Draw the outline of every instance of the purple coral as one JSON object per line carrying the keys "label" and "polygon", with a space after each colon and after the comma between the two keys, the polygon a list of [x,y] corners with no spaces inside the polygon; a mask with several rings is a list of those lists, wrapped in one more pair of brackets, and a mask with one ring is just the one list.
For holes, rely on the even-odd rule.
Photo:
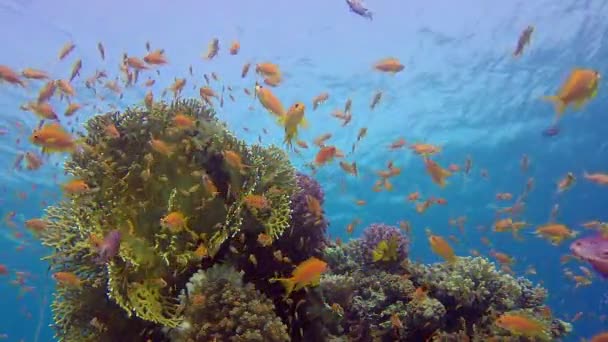
{"label": "purple coral", "polygon": [[396,262],[400,262],[408,257],[408,249],[409,239],[405,235],[401,233],[400,229],[396,227],[379,223],[375,223],[368,226],[364,231],[363,236],[361,239],[361,244],[365,260],[372,262],[372,252],[383,239],[388,241],[395,236],[397,240],[397,252],[398,256]]}
{"label": "purple coral", "polygon": [[290,228],[287,229],[283,237],[277,241],[277,247],[283,250],[289,250],[289,255],[293,262],[304,260],[320,251],[327,245],[326,234],[328,223],[324,216],[320,217],[316,217],[310,212],[307,200],[307,195],[317,200],[322,207],[324,200],[324,193],[319,183],[310,176],[297,172],[296,179],[297,189],[291,199],[292,218]]}

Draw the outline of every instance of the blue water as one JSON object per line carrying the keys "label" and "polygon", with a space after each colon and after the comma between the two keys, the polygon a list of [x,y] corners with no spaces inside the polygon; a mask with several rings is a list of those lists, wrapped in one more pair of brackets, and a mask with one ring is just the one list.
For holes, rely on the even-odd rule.
{"label": "blue water", "polygon": [[[608,314],[606,283],[595,276],[592,286],[574,289],[574,283],[565,277],[559,257],[567,253],[568,242],[557,248],[527,233],[522,243],[508,236],[479,231],[478,226],[488,227],[495,221],[496,192],[521,193],[529,176],[535,178],[535,188],[526,202],[525,220],[535,225],[547,222],[553,205],[560,204],[559,221],[579,230],[581,222],[607,219],[608,190],[584,180],[581,173],[608,171],[606,129],[608,94],[602,84],[598,96],[579,113],[568,112],[562,121],[560,134],[550,139],[541,135],[554,117],[553,107],[538,97],[555,93],[573,67],[593,68],[608,76],[608,2],[594,0],[532,1],[367,1],[375,17],[371,22],[349,12],[344,0],[283,1],[279,0],[185,1],[68,1],[0,0],[0,63],[18,70],[28,67],[44,69],[57,78],[69,75],[72,62],[79,56],[83,61],[82,76],[75,82],[80,102],[95,101],[84,87],[83,79],[104,68],[115,77],[123,52],[143,57],[146,41],[166,51],[170,64],[162,68],[153,90],[157,95],[177,77],[186,77],[191,64],[198,79],[189,78],[183,96],[198,96],[193,84],[201,84],[203,73],[216,72],[224,83],[239,89],[252,86],[254,77],[240,78],[241,66],[247,62],[271,61],[280,65],[286,81],[274,91],[286,106],[298,100],[308,104],[315,95],[328,90],[331,99],[317,110],[306,112],[311,127],[300,134],[306,142],[323,133],[333,132],[331,143],[348,153],[360,127],[368,127],[368,135],[346,160],[358,162],[360,178],[345,177],[337,163],[320,169],[316,176],[325,189],[331,237],[348,238],[344,227],[355,218],[363,220],[354,236],[367,224],[380,221],[393,224],[406,219],[413,225],[411,258],[426,262],[440,260],[430,252],[424,230],[427,226],[439,235],[456,235],[463,242],[455,247],[458,255],[466,255],[473,247],[485,255],[493,248],[516,257],[515,272],[521,274],[532,264],[539,274],[527,276],[545,285],[550,293],[548,303],[558,318],[568,320],[578,312],[583,312],[567,341],[577,341],[607,328],[597,317]],[[0,334],[8,334],[9,341],[51,341],[50,311],[44,301],[53,286],[40,259],[46,252],[23,227],[23,220],[41,216],[45,201],[52,204],[60,194],[56,183],[65,179],[60,165],[66,156],[54,155],[38,172],[14,171],[12,165],[18,153],[33,149],[26,138],[38,122],[32,114],[20,111],[19,106],[36,95],[37,90],[0,85],[0,127],[9,131],[0,137],[1,181],[0,216],[15,211],[14,221],[25,237],[16,239],[4,220],[0,229],[0,263],[9,267],[10,276],[0,276]],[[254,143],[264,127],[263,143],[282,143],[282,131],[251,97],[237,96],[237,102],[228,101],[218,114],[239,137]],[[403,136],[409,142],[427,142],[443,146],[443,151],[436,159],[441,165],[463,164],[469,154],[475,163],[470,176],[454,175],[443,191],[431,182],[420,159],[408,150],[389,151],[387,145]],[[403,170],[393,181],[394,191],[373,193],[374,172],[385,169],[389,159]],[[415,191],[447,199],[449,205],[432,207],[421,216],[404,197]],[[395,56],[406,66],[404,71],[394,76],[374,72],[371,67],[378,59]],[[531,44],[520,59],[510,57],[520,33],[528,24],[536,27]],[[144,87],[126,89],[123,99],[108,97],[118,108],[143,101]],[[353,120],[346,128],[328,114],[353,99]],[[569,171],[580,178],[572,190],[557,196],[555,183]],[[20,297],[20,288],[10,283],[16,271],[30,272],[25,285],[36,288]],[[220,38],[220,55],[211,62],[201,59],[210,39]],[[65,62],[57,62],[58,49],[69,40],[78,46]],[[464,235],[447,225],[449,218],[468,216]],[[314,149],[291,157],[298,169],[313,159]],[[383,90],[383,100],[373,112],[368,109],[374,91]],[[242,43],[239,55],[229,56],[226,49],[234,38]],[[523,153],[530,155],[531,168],[522,174],[518,164]],[[80,122],[97,113],[89,106],[78,115]],[[106,61],[99,60],[97,42],[105,44]],[[482,235],[492,240],[492,248],[480,244]],[[480,178],[480,169],[488,170],[489,179]],[[355,206],[357,199],[367,200],[367,206]],[[27,199],[18,198],[19,192],[27,193]]]}

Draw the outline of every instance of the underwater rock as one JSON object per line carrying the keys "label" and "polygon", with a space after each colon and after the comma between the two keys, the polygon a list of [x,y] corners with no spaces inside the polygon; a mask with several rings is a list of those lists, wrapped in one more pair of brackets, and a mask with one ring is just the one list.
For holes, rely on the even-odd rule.
{"label": "underwater rock", "polygon": [[242,274],[227,266],[216,265],[205,271],[200,271],[193,275],[186,285],[186,289],[180,296],[180,304],[184,309],[184,321],[175,329],[168,332],[172,341],[180,342],[197,341],[231,341],[235,342],[258,341],[290,341],[287,328],[276,315],[272,301],[256,290],[252,284],[244,284],[241,280]]}

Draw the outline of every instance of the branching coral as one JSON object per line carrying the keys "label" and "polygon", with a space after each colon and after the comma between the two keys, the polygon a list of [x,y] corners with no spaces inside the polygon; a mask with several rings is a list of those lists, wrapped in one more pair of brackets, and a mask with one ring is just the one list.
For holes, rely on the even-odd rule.
{"label": "branching coral", "polygon": [[[91,284],[106,286],[109,298],[125,311],[127,317],[133,314],[142,320],[170,327],[178,326],[182,320],[176,292],[203,260],[212,260],[227,242],[242,234],[254,236],[262,232],[274,238],[280,237],[290,224],[290,201],[295,189],[294,171],[284,152],[274,147],[248,146],[231,135],[215,117],[212,110],[196,101],[180,100],[170,104],[158,103],[148,109],[138,108],[93,117],[86,124],[87,131],[80,149],[66,164],[66,172],[86,183],[91,190],[72,196],[62,204],[48,210],[49,229],[40,235],[42,242],[55,250],[49,259],[55,269],[74,273],[83,280],[83,297]],[[103,264],[98,264],[98,254],[93,243],[113,230],[120,231],[121,240],[118,254]],[[247,204],[251,196],[261,196],[269,200],[269,206],[256,211]],[[189,117],[194,124],[188,127],[175,124],[177,115]],[[172,228],[167,218],[170,214],[184,219]],[[107,134],[109,127],[115,128],[118,134]]]}
{"label": "branching coral", "polygon": [[170,332],[173,341],[210,341],[214,340],[239,342],[252,341],[290,341],[286,327],[275,314],[273,302],[256,290],[252,284],[243,284],[241,280],[242,274],[226,266],[215,266],[206,271],[200,271],[194,275],[186,286],[187,290],[180,295],[181,304],[184,309],[185,321],[177,328]]}
{"label": "branching coral", "polygon": [[[371,263],[366,255],[370,247],[377,241],[368,236],[343,245],[326,248],[325,256],[334,274],[324,276],[320,286],[328,303],[338,303],[345,311],[342,327],[350,336],[351,340],[362,341],[377,338],[384,340],[460,340],[464,339],[485,340],[493,336],[511,336],[508,332],[497,330],[494,325],[498,314],[520,309],[540,316],[547,291],[523,278],[516,278],[498,271],[493,264],[484,258],[458,258],[456,264],[440,263],[428,265],[404,262],[397,268],[383,269],[382,265]],[[550,326],[553,337],[557,338],[567,333],[568,328],[558,320],[548,317],[542,322]]]}

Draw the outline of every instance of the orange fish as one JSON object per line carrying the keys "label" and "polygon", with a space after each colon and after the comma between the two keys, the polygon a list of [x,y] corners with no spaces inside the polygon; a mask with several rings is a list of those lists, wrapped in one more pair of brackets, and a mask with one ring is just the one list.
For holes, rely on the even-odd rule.
{"label": "orange fish", "polygon": [[279,281],[285,288],[286,292],[285,296],[288,297],[293,290],[297,291],[307,286],[316,286],[319,284],[321,275],[327,271],[327,263],[315,257],[312,257],[299,264],[293,272],[291,278],[272,278],[271,281]]}
{"label": "orange fish", "polygon": [[449,263],[453,263],[457,260],[453,249],[445,239],[440,236],[434,235],[429,235],[429,242],[431,246],[432,251],[443,258]]}
{"label": "orange fish", "polygon": [[280,118],[285,114],[285,110],[282,103],[280,101],[272,92],[271,90],[262,86],[263,85],[256,84],[255,89],[256,94],[259,100],[263,107],[267,109],[270,113]]}
{"label": "orange fish", "polygon": [[65,193],[70,195],[75,194],[80,194],[85,193],[90,190],[90,188],[86,182],[82,180],[76,179],[67,182],[62,185],[62,188]]}
{"label": "orange fish", "polygon": [[490,255],[497,259],[497,261],[501,264],[506,264],[508,265],[513,264],[514,260],[514,259],[505,253],[494,251],[490,251]]}
{"label": "orange fish", "polygon": [[556,223],[549,223],[536,228],[535,234],[540,237],[548,239],[553,245],[558,245],[562,243],[566,239],[575,238],[579,233],[570,229],[565,225]]}
{"label": "orange fish", "polygon": [[329,97],[329,93],[325,92],[324,92],[314,97],[312,102],[313,104],[313,110],[315,110],[319,107],[318,106],[327,101]]}
{"label": "orange fish", "polygon": [[285,133],[284,143],[289,147],[287,148],[292,148],[292,144],[293,140],[297,138],[298,134],[298,127],[306,128],[308,124],[305,118],[305,110],[306,108],[304,104],[300,102],[296,102],[288,109],[287,113],[280,118],[280,122],[283,124]]}
{"label": "orange fish", "polygon": [[248,165],[243,164],[242,159],[242,157],[236,152],[230,150],[226,150],[222,152],[222,154],[227,164],[231,167],[242,172],[243,172],[246,167],[248,167]]}
{"label": "orange fish", "polygon": [[604,332],[593,336],[590,341],[591,342],[608,342],[608,332]]}
{"label": "orange fish", "polygon": [[556,120],[562,116],[565,110],[570,104],[574,104],[575,109],[578,110],[589,101],[597,95],[599,81],[601,77],[598,71],[590,69],[577,69],[579,68],[573,70],[566,81],[560,89],[557,95],[541,97],[543,99],[554,103],[556,114]]}
{"label": "orange fish", "polygon": [[22,70],[21,75],[25,78],[30,79],[41,80],[48,79],[49,77],[47,73],[43,71],[35,69],[29,68],[25,68],[27,69]]}
{"label": "orange fish", "polygon": [[263,62],[261,63],[257,63],[255,69],[256,73],[260,74],[266,77],[270,76],[279,75],[281,74],[281,72],[278,65],[268,62]]}
{"label": "orange fish", "polygon": [[375,69],[382,72],[386,72],[390,73],[395,74],[403,70],[404,69],[404,65],[402,65],[398,59],[394,58],[390,57],[392,58],[388,58],[381,60],[374,65],[374,69]]}
{"label": "orange fish", "polygon": [[183,213],[175,211],[170,213],[165,216],[160,220],[161,226],[165,227],[169,229],[175,233],[181,231],[186,228],[186,224],[187,220]]}
{"label": "orange fish", "polygon": [[441,152],[441,147],[430,144],[418,143],[414,143],[416,144],[411,144],[409,148],[415,153],[419,155],[426,156],[424,157],[428,156]]}
{"label": "orange fish", "polygon": [[412,202],[417,201],[420,197],[420,196],[419,192],[412,192],[414,193],[410,193],[407,198],[408,200],[408,201]]}
{"label": "orange fish", "polygon": [[12,69],[7,66],[3,65],[0,65],[0,81],[5,81],[14,85],[20,85],[21,87],[25,87],[25,83],[21,80],[17,72],[13,71]]}
{"label": "orange fish", "polygon": [[179,113],[174,116],[173,121],[174,126],[181,129],[188,129],[194,127],[195,123],[195,119],[189,116]]}
{"label": "orange fish", "polygon": [[217,38],[213,38],[210,42],[205,56],[205,59],[210,60],[217,56],[219,49],[219,41]]}
{"label": "orange fish", "polygon": [[71,43],[73,42],[68,42],[62,47],[59,53],[59,60],[61,60],[68,56],[75,48],[75,44]]}
{"label": "orange fish", "polygon": [[237,55],[240,49],[240,43],[237,41],[233,41],[230,47],[230,49],[229,51],[231,55]]}
{"label": "orange fish", "polygon": [[600,185],[608,185],[608,173],[591,173],[584,172],[584,178],[590,181]]}
{"label": "orange fish", "polygon": [[43,119],[54,120],[58,120],[58,117],[51,105],[47,102],[41,102],[39,103],[30,103],[26,104],[24,108],[26,108],[35,114],[39,117]]}
{"label": "orange fish", "polygon": [[148,53],[143,59],[147,64],[154,65],[163,65],[168,63],[167,59],[164,53],[164,50],[160,49]]}
{"label": "orange fish", "polygon": [[57,272],[52,275],[53,278],[57,281],[58,285],[69,287],[73,287],[80,288],[82,284],[81,280],[78,276],[71,272]]}
{"label": "orange fish", "polygon": [[498,193],[497,192],[496,197],[497,200],[508,201],[512,199],[512,194],[510,193]]}
{"label": "orange fish", "polygon": [[427,172],[431,177],[432,181],[438,185],[443,188],[447,183],[446,181],[447,177],[451,176],[451,172],[447,170],[442,168],[439,164],[428,158],[424,159]]}
{"label": "orange fish", "polygon": [[34,144],[43,147],[43,152],[72,152],[76,149],[76,144],[71,135],[67,132],[57,123],[49,123],[34,131],[30,137],[30,141]]}
{"label": "orange fish", "polygon": [[39,169],[42,166],[43,162],[41,158],[36,154],[32,152],[25,152],[24,156],[26,163],[26,169],[31,171]]}
{"label": "orange fish", "polygon": [[335,158],[337,154],[337,150],[336,147],[332,146],[323,146],[317,154],[315,158],[315,164],[319,165],[320,166],[325,164],[331,161]]}
{"label": "orange fish", "polygon": [[550,327],[548,327],[540,321],[534,319],[521,314],[513,313],[504,313],[495,321],[495,325],[516,335],[529,338],[540,338],[548,341],[552,339],[548,331]]}
{"label": "orange fish", "polygon": [[401,138],[396,141],[392,142],[390,146],[389,145],[389,149],[394,150],[399,149],[405,146],[406,144],[406,140],[402,138]]}
{"label": "orange fish", "polygon": [[151,138],[149,142],[150,147],[156,152],[166,156],[169,157],[172,155],[173,151],[173,146],[159,139],[157,139]]}
{"label": "orange fish", "polygon": [[567,190],[571,188],[574,183],[575,183],[576,179],[572,172],[568,172],[566,176],[561,180],[558,183],[558,192],[562,192]]}
{"label": "orange fish", "polygon": [[356,162],[348,163],[344,161],[340,161],[339,165],[346,173],[354,175],[356,177],[358,176],[358,172]]}
{"label": "orange fish", "polygon": [[75,96],[75,91],[73,87],[68,80],[57,80],[56,83],[57,87],[64,95],[69,96]]}
{"label": "orange fish", "polygon": [[44,231],[48,227],[48,223],[45,221],[41,219],[33,218],[35,219],[30,219],[25,221],[25,226],[29,229],[35,232],[39,232]]}
{"label": "orange fish", "polygon": [[247,207],[251,209],[264,209],[269,208],[270,204],[267,198],[263,195],[249,194],[244,198],[244,202]]}
{"label": "orange fish", "polygon": [[64,113],[64,116],[69,117],[75,114],[78,110],[82,108],[82,105],[75,102],[73,102],[69,104]]}

